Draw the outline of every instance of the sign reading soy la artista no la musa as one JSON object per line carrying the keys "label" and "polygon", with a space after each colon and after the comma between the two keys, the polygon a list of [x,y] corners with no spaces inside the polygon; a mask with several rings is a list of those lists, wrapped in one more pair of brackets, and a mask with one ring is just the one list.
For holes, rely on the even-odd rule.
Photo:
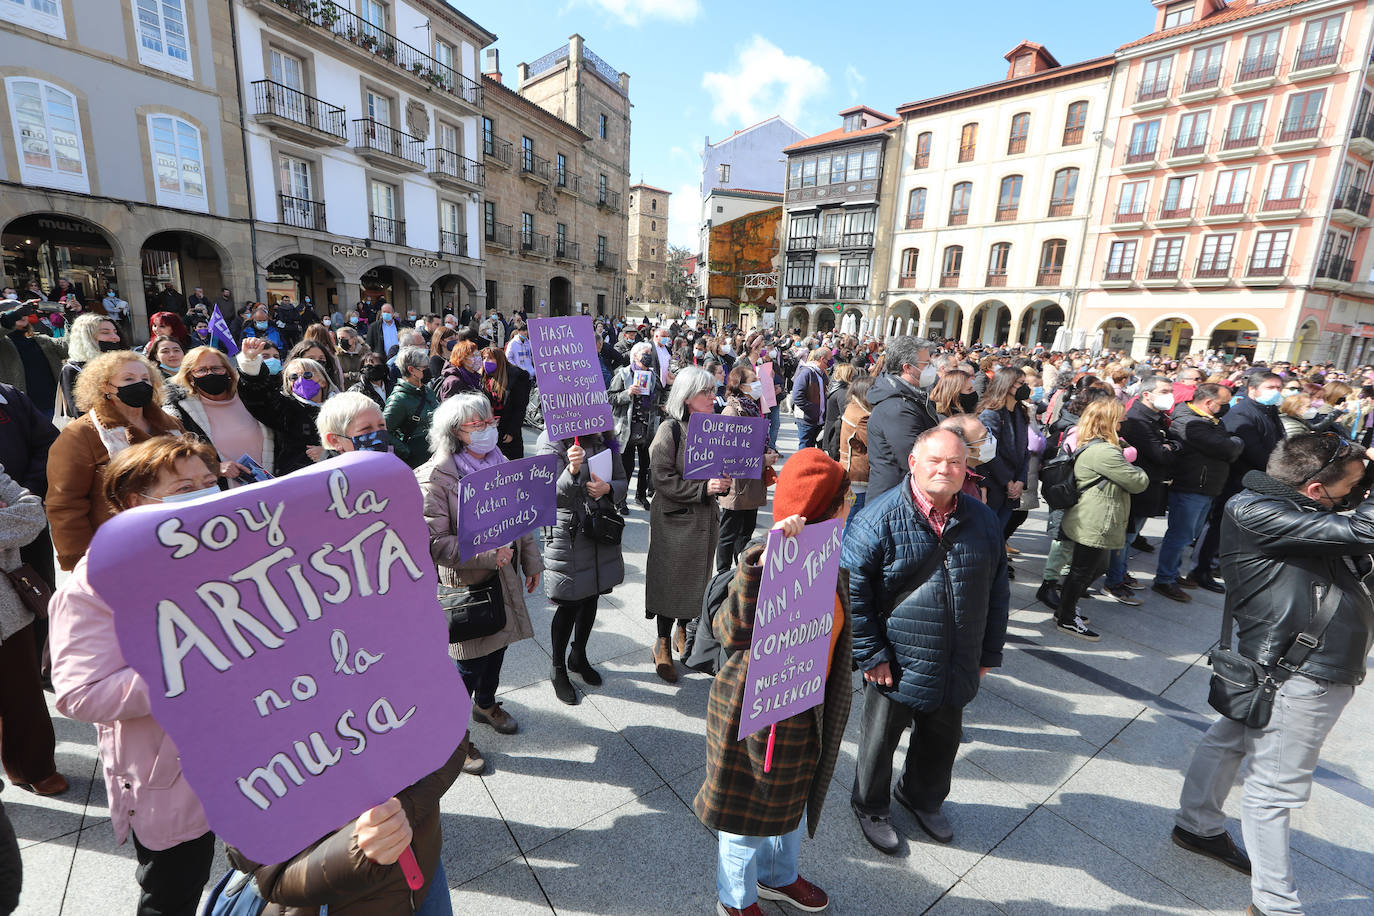
{"label": "sign reading soy la artista no la musa", "polygon": [[470,709],[469,696],[447,654],[446,622],[438,604],[420,493],[412,471],[392,455],[364,452],[343,456],[279,479],[187,503],[143,507],[119,514],[100,527],[87,558],[89,582],[112,607],[119,645],[126,662],[147,682],[152,715],[171,737],[186,779],[201,801],[213,832],[257,862],[281,862],[442,765],[462,740]]}
{"label": "sign reading soy la artista no la musa", "polygon": [[[806,526],[796,538],[785,537],[780,529],[771,529],[765,544],[739,734],[740,739],[822,703],[832,640],[843,521],[833,520]],[[849,677],[848,671],[833,674]]]}
{"label": "sign reading soy la artista no la musa", "polygon": [[531,319],[528,323],[533,361],[539,393],[540,404],[549,440],[556,441],[613,429],[613,418],[596,348],[593,320],[588,316]]}

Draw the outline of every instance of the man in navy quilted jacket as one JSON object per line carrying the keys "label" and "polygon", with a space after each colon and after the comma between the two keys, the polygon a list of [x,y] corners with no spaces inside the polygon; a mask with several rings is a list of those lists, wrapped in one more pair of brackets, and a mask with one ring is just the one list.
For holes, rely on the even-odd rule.
{"label": "man in navy quilted jacket", "polygon": [[[864,673],[864,702],[856,775],[851,802],[867,841],[884,853],[893,854],[900,844],[889,814],[892,797],[912,813],[920,827],[937,842],[951,843],[954,829],[940,809],[950,790],[951,773],[960,741],[963,709],[976,696],[982,675],[1001,664],[1008,617],[1009,591],[1004,543],[996,514],[981,502],[961,495],[969,456],[963,439],[951,430],[936,428],[919,435],[908,458],[910,472],[899,486],[882,493],[851,519],[843,544],[842,565],[848,571],[855,661]],[[900,780],[892,787],[893,756],[904,729],[913,728]]]}

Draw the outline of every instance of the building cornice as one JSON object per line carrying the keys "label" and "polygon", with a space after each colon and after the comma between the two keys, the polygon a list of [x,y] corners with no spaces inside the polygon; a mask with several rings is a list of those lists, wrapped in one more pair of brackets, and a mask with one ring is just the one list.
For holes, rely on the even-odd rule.
{"label": "building cornice", "polygon": [[1004,98],[1020,96],[1062,85],[1109,78],[1116,65],[1116,56],[1106,56],[1011,80],[1004,80],[900,106],[897,111],[899,117],[905,120],[950,110],[955,110]]}

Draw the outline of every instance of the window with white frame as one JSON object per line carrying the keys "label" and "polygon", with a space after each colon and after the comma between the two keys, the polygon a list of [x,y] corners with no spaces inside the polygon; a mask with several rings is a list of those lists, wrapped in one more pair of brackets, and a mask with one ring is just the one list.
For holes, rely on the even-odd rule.
{"label": "window with white frame", "polygon": [[394,220],[396,216],[395,203],[395,189],[392,185],[374,180],[371,184],[371,212],[373,216],[389,220]]}
{"label": "window with white frame", "polygon": [[153,160],[157,204],[185,209],[206,210],[207,206],[202,148],[200,132],[194,125],[171,115],[148,115],[148,127]]}
{"label": "window with white frame", "polygon": [[270,77],[273,81],[291,89],[305,92],[304,71],[304,63],[300,58],[281,51],[275,48],[270,48],[269,55]]}
{"label": "window with white frame", "polygon": [[[454,65],[455,49],[453,45],[437,39],[434,44],[434,57],[436,62],[449,70],[454,70]],[[447,71],[441,70],[441,74],[447,75]]]}
{"label": "window with white frame", "polygon": [[59,0],[0,0],[0,19],[27,28],[60,38],[66,38],[66,33],[62,7]]}
{"label": "window with white frame", "polygon": [[1138,243],[1137,239],[1114,241],[1110,246],[1106,273],[1108,279],[1125,277],[1129,278],[1134,270]]}
{"label": "window with white frame", "polygon": [[138,38],[139,63],[189,79],[194,75],[190,59],[185,0],[134,0],[134,15]]}
{"label": "window with white frame", "polygon": [[460,237],[464,232],[465,221],[462,205],[451,201],[442,201],[440,212],[441,249],[448,253],[462,255],[468,254],[461,245],[463,241]]}
{"label": "window with white frame", "polygon": [[386,27],[386,6],[378,0],[359,0],[359,14],[366,24],[364,28],[364,33],[375,39],[381,40],[381,33]]}
{"label": "window with white frame", "polygon": [[90,193],[89,180],[84,161],[84,149],[75,96],[49,83],[21,77],[12,77],[6,80],[15,145],[19,153],[20,180],[25,184]]}
{"label": "window with white frame", "polygon": [[313,185],[310,164],[303,159],[283,154],[279,160],[279,173],[281,193],[288,197],[306,201],[313,200]]}

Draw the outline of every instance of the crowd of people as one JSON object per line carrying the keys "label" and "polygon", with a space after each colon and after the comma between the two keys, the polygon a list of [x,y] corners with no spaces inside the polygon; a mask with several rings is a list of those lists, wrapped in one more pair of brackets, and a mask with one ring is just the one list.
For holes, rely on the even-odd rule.
{"label": "crowd of people", "polygon": [[[1253,913],[1301,913],[1288,852],[1288,813],[1306,799],[1322,742],[1361,678],[1374,635],[1374,602],[1364,585],[1373,552],[1374,367],[1249,362],[1211,352],[1181,359],[847,335],[714,326],[709,320],[643,322],[596,318],[594,337],[615,425],[603,433],[551,440],[539,417],[533,350],[523,314],[402,314],[384,300],[320,316],[311,303],[187,300],[169,286],[136,347],[123,314],[81,303],[74,293],[0,301],[0,564],[56,582],[54,562],[70,574],[41,616],[0,576],[0,710],[5,771],[11,782],[43,796],[66,792],[42,691],[50,685],[62,715],[96,724],[117,840],[135,843],[141,914],[190,914],[211,876],[214,841],[199,802],[160,749],[166,737],[148,711],[147,686],[121,659],[112,621],[121,597],[96,594],[84,571],[94,532],[115,514],[143,504],[199,498],[293,473],[352,450],[391,451],[414,471],[440,585],[498,589],[507,614],[501,630],[447,646],[473,702],[472,721],[507,740],[521,725],[498,697],[506,648],[534,634],[526,598],[541,587],[551,606],[552,692],[571,707],[604,679],[588,656],[600,598],[627,586],[619,527],[636,510],[648,521],[643,607],[657,629],[650,660],[662,681],[677,684],[686,664],[714,675],[706,719],[708,768],[694,810],[719,835],[718,913],[757,916],[760,897],[818,912],[829,898],[797,872],[802,835],[815,832],[850,710],[850,670],[862,671],[863,698],[852,809],[864,838],[883,854],[898,851],[894,798],[935,842],[951,842],[956,828],[944,811],[965,710],[986,674],[1002,666],[1012,580],[1033,582],[1057,637],[1098,642],[1086,602],[1190,601],[1197,588],[1224,595],[1241,653],[1266,672],[1277,700],[1263,723],[1220,718],[1196,750],[1172,833],[1173,842],[1252,875]],[[439,770],[284,863],[253,863],[231,848],[232,866],[254,876],[253,892],[296,913],[324,904],[337,911],[451,913],[439,847],[438,800],[460,774],[492,771],[470,734]],[[826,692],[819,706],[737,741],[763,563],[758,515],[772,500],[773,527],[794,538],[808,525],[840,518],[844,533]],[[534,451],[555,457],[557,524],[465,559],[456,536],[462,478],[525,456],[525,426],[541,429]],[[684,457],[692,414],[767,418],[761,479],[690,479]],[[1042,506],[1052,547],[1037,571],[1011,539]],[[1221,806],[1244,763],[1244,850],[1225,831]],[[413,894],[393,864],[413,844],[426,884]],[[784,456],[777,442],[784,412],[795,420],[799,448]],[[1129,573],[1129,552],[1156,564],[1149,586]],[[1144,521],[1165,517],[1163,541],[1145,541]],[[894,755],[907,728],[913,733],[894,785]],[[210,331],[220,313],[229,335]]]}

